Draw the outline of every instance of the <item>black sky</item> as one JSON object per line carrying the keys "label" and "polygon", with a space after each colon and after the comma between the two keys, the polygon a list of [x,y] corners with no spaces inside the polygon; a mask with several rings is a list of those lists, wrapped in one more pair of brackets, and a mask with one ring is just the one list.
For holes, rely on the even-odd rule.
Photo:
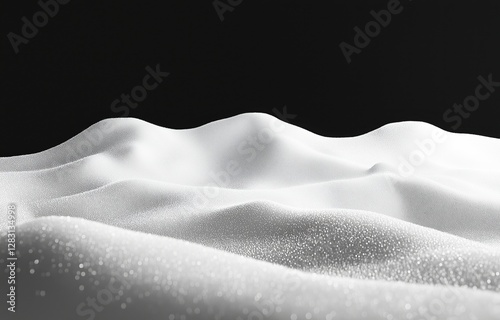
{"label": "black sky", "polygon": [[[2,137],[0,157],[41,151],[65,141],[101,119],[124,116],[125,112],[113,112],[111,106],[114,101],[143,83],[148,67],[170,73],[134,108],[129,108],[129,115],[169,128],[189,128],[244,112],[263,112],[273,114],[273,109],[281,110],[286,105],[289,112],[298,115],[291,123],[325,136],[348,136],[361,134],[391,122],[406,120],[426,121],[447,130],[480,134],[500,138],[500,91],[480,91],[483,96],[490,93],[468,117],[460,116],[462,123],[442,119],[446,111],[475,93],[481,77],[500,81],[500,1],[448,1],[400,0],[400,13],[391,15],[391,21],[348,63],[339,46],[343,42],[354,46],[355,27],[362,29],[375,18],[369,12],[384,10],[395,1],[275,1],[245,0],[224,13],[221,21],[212,1],[116,1],[72,0],[66,4],[59,4],[59,11],[26,43],[20,43],[16,54],[8,36],[10,32],[22,36],[23,17],[33,22],[33,14],[42,10],[38,1],[1,1],[0,10],[3,34],[1,67],[2,93],[0,133]],[[148,85],[154,86],[154,79],[150,76]],[[224,4],[240,2],[221,0]]]}

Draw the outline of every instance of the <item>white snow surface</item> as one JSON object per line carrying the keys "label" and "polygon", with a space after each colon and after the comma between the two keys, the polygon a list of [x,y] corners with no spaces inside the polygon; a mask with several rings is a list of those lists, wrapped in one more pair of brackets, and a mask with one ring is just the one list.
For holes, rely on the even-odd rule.
{"label": "white snow surface", "polygon": [[[135,118],[104,119],[61,145],[39,153],[0,159],[0,264],[7,265],[7,209],[10,203],[16,206],[17,272],[17,313],[7,312],[5,302],[0,311],[0,319],[17,319],[228,319],[237,320],[270,319],[300,320],[305,319],[500,319],[500,140],[477,135],[450,133],[424,122],[392,123],[360,136],[345,138],[323,137],[265,114],[251,113],[216,121],[197,128],[182,130],[166,129]],[[9,271],[6,267],[2,282],[6,282]]]}

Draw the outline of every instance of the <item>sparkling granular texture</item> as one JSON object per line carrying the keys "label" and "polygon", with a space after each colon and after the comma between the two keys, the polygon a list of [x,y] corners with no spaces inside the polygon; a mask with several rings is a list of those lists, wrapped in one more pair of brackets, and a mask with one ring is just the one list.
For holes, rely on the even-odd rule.
{"label": "sparkling granular texture", "polygon": [[[500,140],[486,137],[448,133],[425,123],[407,122],[388,125],[364,135],[351,138],[325,138],[262,114],[245,114],[189,130],[168,130],[133,118],[103,120],[62,145],[37,154],[0,159],[0,204],[5,213],[10,202],[17,206],[17,311],[15,315],[0,309],[0,319],[286,319],[500,319]],[[0,218],[0,264],[7,265],[6,216]]]}

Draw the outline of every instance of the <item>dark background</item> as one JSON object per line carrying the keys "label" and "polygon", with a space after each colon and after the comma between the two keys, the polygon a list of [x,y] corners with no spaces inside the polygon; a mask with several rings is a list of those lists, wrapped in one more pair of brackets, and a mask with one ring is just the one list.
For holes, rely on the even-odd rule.
{"label": "dark background", "polygon": [[348,64],[338,45],[343,41],[353,44],[354,26],[362,28],[372,19],[369,11],[386,9],[389,1],[364,1],[244,0],[220,20],[211,0],[201,1],[117,1],[73,0],[59,7],[59,11],[28,43],[19,45],[19,53],[15,53],[6,35],[11,32],[21,35],[23,15],[32,21],[33,14],[41,9],[36,0],[24,1],[1,1],[0,11],[2,24],[1,89],[0,157],[41,151],[65,141],[101,119],[123,116],[110,110],[111,102],[141,83],[147,66],[157,66],[171,74],[128,115],[170,128],[189,128],[241,113],[258,111],[273,114],[274,107],[280,110],[286,105],[289,112],[298,116],[290,122],[324,136],[349,136],[361,134],[391,122],[406,120],[426,121],[447,130],[500,137],[500,88],[457,128],[443,120],[443,113],[455,103],[461,103],[478,85],[477,77],[491,75],[500,82],[500,1],[450,1],[400,0],[403,8],[368,46]]}

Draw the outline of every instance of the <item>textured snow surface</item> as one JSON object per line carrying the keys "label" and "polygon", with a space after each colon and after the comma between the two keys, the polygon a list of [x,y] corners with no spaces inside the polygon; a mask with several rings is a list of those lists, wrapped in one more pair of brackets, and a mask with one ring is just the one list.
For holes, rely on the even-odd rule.
{"label": "textured snow surface", "polygon": [[[423,122],[392,123],[367,134],[350,138],[325,138],[265,114],[245,114],[187,130],[171,130],[132,118],[109,119],[101,121],[65,143],[37,154],[0,159],[0,264],[7,264],[7,205],[14,202],[17,212],[17,314],[7,313],[5,305],[0,310],[0,319],[87,319],[291,319],[500,319],[500,140],[480,136],[450,133]],[[7,283],[7,268],[1,281]]]}

